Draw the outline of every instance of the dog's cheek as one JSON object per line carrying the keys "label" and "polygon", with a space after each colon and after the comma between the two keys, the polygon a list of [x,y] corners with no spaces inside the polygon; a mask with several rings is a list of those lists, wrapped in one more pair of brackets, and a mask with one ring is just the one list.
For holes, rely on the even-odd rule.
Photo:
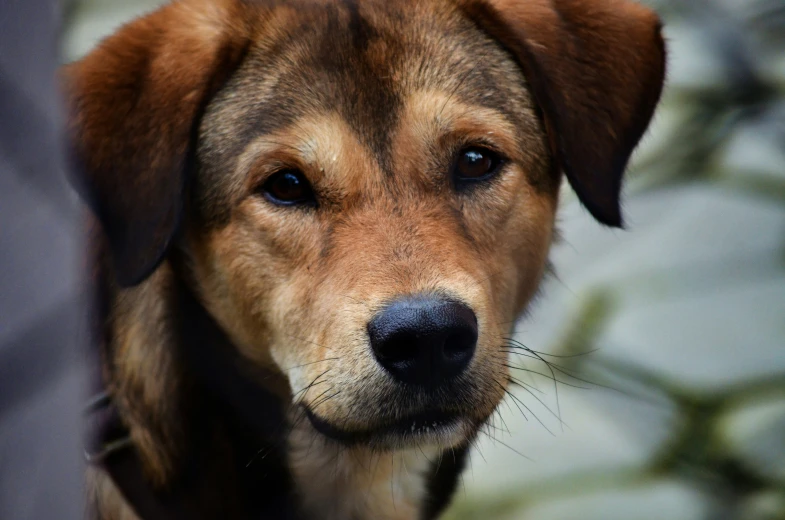
{"label": "dog's cheek", "polygon": [[349,426],[363,426],[364,422],[358,413],[358,403],[375,402],[374,393],[383,387],[386,376],[371,356],[365,329],[370,313],[369,307],[346,297],[348,289],[337,286],[334,280],[327,279],[308,287],[309,298],[303,312],[302,320],[296,328],[295,336],[288,345],[273,345],[273,355],[279,365],[292,367],[285,371],[290,382],[295,403],[303,403],[321,417],[335,424]]}
{"label": "dog's cheek", "polygon": [[528,183],[523,183],[518,189],[504,226],[499,229],[496,243],[498,249],[496,259],[499,264],[495,267],[504,274],[492,278],[492,292],[502,299],[498,303],[501,322],[511,324],[525,312],[528,305],[536,294],[545,272],[550,248],[553,240],[556,209],[558,205],[558,194],[545,192],[537,189]]}
{"label": "dog's cheek", "polygon": [[269,294],[270,346],[270,353],[276,365],[289,379],[293,390],[298,389],[311,371],[322,360],[329,356],[330,347],[326,345],[325,339],[321,331],[320,317],[309,311],[313,308],[312,290],[308,290],[306,281],[296,276],[286,282],[272,287]]}
{"label": "dog's cheek", "polygon": [[244,223],[233,220],[220,229],[205,230],[192,228],[188,230],[186,243],[191,273],[203,303],[231,338],[244,357],[262,366],[270,366],[272,362],[269,350],[269,340],[273,326],[270,310],[272,306],[271,295],[276,283],[275,260],[269,248]]}

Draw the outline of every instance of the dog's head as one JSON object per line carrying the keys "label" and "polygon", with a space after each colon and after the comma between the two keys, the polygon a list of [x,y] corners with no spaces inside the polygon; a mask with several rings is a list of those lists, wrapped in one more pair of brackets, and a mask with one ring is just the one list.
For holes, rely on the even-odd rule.
{"label": "dog's head", "polygon": [[546,268],[561,177],[564,173],[587,209],[602,223],[620,226],[619,191],[623,171],[652,114],[663,83],[664,53],[657,16],[628,0],[287,0],[182,0],[129,24],[66,72],[76,151],[86,167],[82,186],[105,227],[117,280],[125,286],[142,283],[174,249],[183,259],[192,288],[248,361],[285,375],[293,401],[327,437],[385,447],[433,442],[447,447],[465,442],[498,405],[507,385],[505,338],[533,295]]}

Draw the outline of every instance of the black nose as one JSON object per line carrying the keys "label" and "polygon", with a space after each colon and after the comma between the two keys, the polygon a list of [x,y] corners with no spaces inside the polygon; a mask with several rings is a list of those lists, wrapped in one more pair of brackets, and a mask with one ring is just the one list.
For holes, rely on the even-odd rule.
{"label": "black nose", "polygon": [[437,386],[459,375],[468,365],[475,351],[478,333],[475,313],[468,307],[460,303],[435,297],[419,296],[396,300],[371,320],[368,330],[373,351],[380,364],[400,382],[423,386]]}

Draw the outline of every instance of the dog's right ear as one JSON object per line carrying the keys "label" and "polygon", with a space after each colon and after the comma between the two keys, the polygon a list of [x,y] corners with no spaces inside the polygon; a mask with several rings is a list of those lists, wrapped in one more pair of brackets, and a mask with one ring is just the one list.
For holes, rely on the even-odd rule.
{"label": "dog's right ear", "polygon": [[208,101],[240,63],[247,49],[249,23],[241,12],[241,0],[180,0],[126,25],[83,59],[65,67],[62,73],[69,118],[69,130],[78,173],[76,184],[102,223],[110,248],[117,282],[124,286],[134,285],[145,279],[162,261],[175,234],[182,216],[189,158],[200,116]]}
{"label": "dog's right ear", "polygon": [[516,60],[521,67],[542,113],[552,155],[584,205],[598,221],[611,226],[621,226],[620,192],[623,174],[631,155],[649,124],[663,87],[666,61],[660,21],[655,12],[631,0],[459,0],[459,4],[476,24],[501,44]]}

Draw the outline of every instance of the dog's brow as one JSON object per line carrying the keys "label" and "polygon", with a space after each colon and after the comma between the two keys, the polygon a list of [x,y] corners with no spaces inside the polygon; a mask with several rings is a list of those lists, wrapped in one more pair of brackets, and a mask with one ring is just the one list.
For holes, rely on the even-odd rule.
{"label": "dog's brow", "polygon": [[261,179],[272,170],[283,166],[303,168],[312,183],[319,184],[322,191],[327,191],[336,195],[350,191],[365,191],[368,185],[378,184],[382,181],[378,161],[373,153],[341,115],[335,112],[300,118],[289,126],[272,133],[262,135],[248,143],[240,155],[233,175],[239,179],[245,179],[246,191],[258,185]]}

